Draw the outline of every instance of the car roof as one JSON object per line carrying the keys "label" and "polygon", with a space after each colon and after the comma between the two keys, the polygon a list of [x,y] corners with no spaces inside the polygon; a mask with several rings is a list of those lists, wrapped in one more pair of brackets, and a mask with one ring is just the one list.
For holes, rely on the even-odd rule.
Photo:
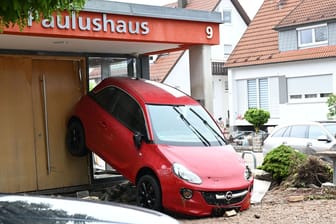
{"label": "car roof", "polygon": [[282,128],[290,126],[305,125],[314,125],[323,126],[329,124],[336,124],[336,121],[295,121],[297,122],[293,122],[283,123],[278,125],[271,131],[270,135],[272,135],[277,131]]}
{"label": "car roof", "polygon": [[317,125],[330,124],[334,124],[332,123],[336,124],[336,121],[295,121],[297,122],[292,122],[284,123],[277,125],[280,127],[288,126],[299,125]]}
{"label": "car roof", "polygon": [[179,90],[168,85],[157,82],[152,81],[143,79],[126,77],[110,77],[105,79],[94,88],[92,92],[98,92],[106,87],[110,86],[114,86],[119,88],[125,91],[132,96],[138,100],[146,104],[157,104],[180,105],[197,105],[198,102],[186,94]]}

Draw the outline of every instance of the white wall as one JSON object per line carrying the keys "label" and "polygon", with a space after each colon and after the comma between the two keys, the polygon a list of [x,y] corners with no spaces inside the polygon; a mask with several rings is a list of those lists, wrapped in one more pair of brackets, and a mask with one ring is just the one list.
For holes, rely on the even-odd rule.
{"label": "white wall", "polygon": [[228,122],[226,119],[228,118],[227,114],[229,109],[228,98],[228,90],[224,90],[227,82],[228,81],[226,76],[213,76],[213,92],[214,90],[213,98],[214,112],[213,110],[214,118],[217,119],[221,117],[222,117],[225,124],[225,126]]}
{"label": "white wall", "polygon": [[212,47],[212,57],[213,61],[226,61],[228,57],[228,55],[224,56],[224,45],[232,45],[232,50],[238,42],[245,31],[247,27],[243,20],[240,16],[238,12],[232,4],[230,0],[222,0],[220,4],[217,7],[215,11],[219,12],[223,12],[223,10],[231,10],[232,21],[231,24],[221,24],[220,27],[220,44]]}
{"label": "white wall", "polygon": [[[319,75],[332,74],[333,78],[333,92],[336,93],[336,61],[333,59],[321,59],[319,60],[315,60],[283,63],[235,68],[229,70],[229,107],[232,115],[230,120],[232,125],[238,125],[249,124],[245,121],[239,120],[236,119],[238,115],[247,110],[247,100],[246,96],[241,96],[239,94],[247,90],[242,90],[239,80],[244,80],[254,78],[270,77],[271,79],[281,76],[285,76],[286,78],[295,77],[299,77]],[[279,93],[279,86],[273,85],[272,89],[269,90],[269,98],[273,105],[271,110],[275,108],[277,112],[271,114],[270,124],[276,124],[298,120],[327,120],[327,108],[326,99],[322,101],[309,103],[307,102],[294,103],[288,102],[284,104],[280,104],[277,98],[280,96],[275,93]]]}
{"label": "white wall", "polygon": [[[230,0],[223,0],[216,9],[217,12],[222,12],[225,10],[231,10],[231,24],[220,24],[220,44],[212,47],[212,61],[222,62],[226,61],[229,55],[224,55],[224,45],[232,45],[232,51],[236,45],[245,31],[247,27],[244,21],[240,16],[238,12],[232,4]],[[222,76],[213,76],[213,97],[214,95],[213,104],[213,115],[215,119],[222,117],[225,122],[225,126],[227,124],[229,119],[228,115],[229,105],[228,91],[225,88],[225,82],[227,82],[228,77]]]}
{"label": "white wall", "polygon": [[189,95],[191,94],[190,87],[190,76],[189,57],[189,53],[190,52],[186,51],[185,52],[176,65],[169,74],[164,82],[165,83],[174,87],[184,92]]}

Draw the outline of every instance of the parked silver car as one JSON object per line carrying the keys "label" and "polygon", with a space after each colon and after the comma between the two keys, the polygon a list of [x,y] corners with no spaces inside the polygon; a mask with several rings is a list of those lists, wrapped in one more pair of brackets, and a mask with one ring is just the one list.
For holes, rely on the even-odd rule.
{"label": "parked silver car", "polygon": [[265,140],[263,146],[263,152],[264,156],[270,151],[275,148],[281,145],[287,145],[303,153],[308,154],[314,154],[319,151],[332,150],[336,150],[336,140],[335,136],[336,132],[336,121],[325,121],[323,122],[308,122],[294,123],[282,125],[277,126]]}
{"label": "parked silver car", "polygon": [[87,224],[85,223],[106,224],[110,223],[117,224],[146,224],[150,223],[171,224],[178,224],[177,220],[169,216],[156,211],[130,205],[120,204],[109,202],[103,202],[82,200],[73,198],[65,198],[42,196],[12,195],[0,194],[0,223],[13,224],[21,223],[30,224],[35,224],[68,223],[66,224],[75,223]]}

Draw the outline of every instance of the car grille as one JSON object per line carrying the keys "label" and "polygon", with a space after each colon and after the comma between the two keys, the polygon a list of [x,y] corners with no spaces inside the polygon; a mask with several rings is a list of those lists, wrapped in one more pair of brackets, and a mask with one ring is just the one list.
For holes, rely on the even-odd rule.
{"label": "car grille", "polygon": [[207,203],[211,205],[215,205],[220,206],[233,204],[241,202],[244,199],[248,192],[248,189],[244,189],[242,190],[231,191],[213,192],[201,192],[203,197],[206,201]]}

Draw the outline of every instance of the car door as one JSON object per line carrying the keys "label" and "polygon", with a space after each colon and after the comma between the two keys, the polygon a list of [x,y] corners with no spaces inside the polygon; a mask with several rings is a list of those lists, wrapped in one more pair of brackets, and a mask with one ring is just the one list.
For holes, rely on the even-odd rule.
{"label": "car door", "polygon": [[315,153],[319,151],[323,151],[328,150],[331,148],[334,143],[334,142],[331,141],[332,137],[333,136],[329,136],[328,132],[321,127],[317,125],[310,125],[309,128],[308,138],[307,147],[307,152]]}
{"label": "car door", "polygon": [[307,137],[308,129],[308,125],[292,125],[290,131],[289,138],[287,138],[287,145],[301,152],[305,153],[307,150],[307,146],[309,143],[309,141]]}
{"label": "car door", "polygon": [[[141,108],[135,100],[125,92],[117,88],[114,88],[113,93],[108,98],[107,104],[102,101],[103,97],[99,97],[99,101],[103,106],[110,117],[105,117],[99,122],[102,124],[100,138],[100,143],[103,151],[102,156],[105,161],[122,174],[127,177],[130,173],[139,156],[139,151],[135,145],[133,139],[134,133],[138,132],[145,136],[146,132],[144,117]],[[106,90],[104,94],[108,95]]]}

